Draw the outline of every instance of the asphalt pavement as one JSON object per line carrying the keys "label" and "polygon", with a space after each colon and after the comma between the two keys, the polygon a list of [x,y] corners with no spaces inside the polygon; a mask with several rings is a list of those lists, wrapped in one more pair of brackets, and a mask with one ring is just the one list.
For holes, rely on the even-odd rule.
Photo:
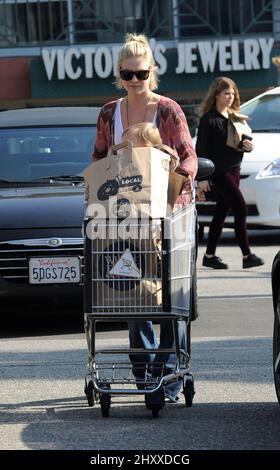
{"label": "asphalt pavement", "polygon": [[[87,349],[84,335],[79,328],[74,332],[71,326],[44,334],[44,329],[39,333],[21,336],[17,330],[13,338],[12,332],[3,335],[0,344],[0,365],[1,379],[0,402],[0,449],[61,450],[117,450],[124,449],[161,450],[165,452],[169,450],[280,450],[280,408],[277,402],[273,383],[272,364],[272,332],[273,316],[271,296],[270,275],[272,260],[278,249],[279,231],[268,236],[254,234],[251,244],[257,254],[266,260],[266,265],[255,269],[242,270],[240,254],[229,231],[225,233],[218,253],[230,266],[229,271],[215,271],[200,267],[205,245],[199,246],[198,269],[199,319],[192,323],[192,357],[191,366],[195,381],[196,394],[192,408],[186,408],[182,396],[178,405],[166,404],[158,418],[152,418],[151,412],[146,408],[142,397],[114,397],[109,418],[102,418],[99,404],[89,409],[83,391],[87,359]],[[112,331],[99,331],[96,338],[100,346],[127,345],[127,332],[123,329]]]}

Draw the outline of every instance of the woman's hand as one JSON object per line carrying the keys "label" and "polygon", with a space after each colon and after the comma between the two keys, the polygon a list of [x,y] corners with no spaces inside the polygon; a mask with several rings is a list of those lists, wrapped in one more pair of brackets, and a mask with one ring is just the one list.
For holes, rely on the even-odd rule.
{"label": "woman's hand", "polygon": [[208,180],[203,180],[198,183],[198,186],[196,194],[198,200],[204,200],[205,198],[205,192],[207,192],[211,190]]}
{"label": "woman's hand", "polygon": [[187,179],[184,183],[181,191],[181,194],[184,194],[192,192],[193,186],[192,179],[190,175],[189,176],[188,174]]}
{"label": "woman's hand", "polygon": [[250,152],[254,149],[254,145],[252,141],[247,139],[244,139],[242,142],[242,147],[245,152]]}

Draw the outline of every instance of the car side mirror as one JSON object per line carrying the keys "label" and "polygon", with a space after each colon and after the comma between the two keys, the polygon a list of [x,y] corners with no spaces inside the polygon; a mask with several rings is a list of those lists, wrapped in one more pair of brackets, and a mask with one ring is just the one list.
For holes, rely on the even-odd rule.
{"label": "car side mirror", "polygon": [[215,167],[214,163],[210,160],[206,158],[199,157],[198,160],[198,169],[196,177],[196,181],[200,181],[208,179],[209,176],[214,172],[215,168]]}

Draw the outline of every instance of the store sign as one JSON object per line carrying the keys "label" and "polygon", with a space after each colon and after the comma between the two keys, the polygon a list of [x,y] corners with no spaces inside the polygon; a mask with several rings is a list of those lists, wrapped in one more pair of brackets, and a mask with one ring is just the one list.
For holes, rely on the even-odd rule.
{"label": "store sign", "polygon": [[[177,65],[175,69],[175,74],[192,74],[213,72],[216,68],[220,72],[260,70],[270,68],[270,55],[274,42],[273,38],[249,38],[242,41],[236,40],[195,41],[177,43]],[[54,76],[61,80],[67,79],[76,80],[83,76],[91,80],[95,76],[102,78],[107,78],[112,74],[116,77],[116,68],[119,46],[110,47],[104,46],[96,47],[90,46],[72,47],[67,49],[59,48],[48,48],[42,49],[42,58],[48,80],[52,80]],[[151,39],[150,44],[156,61],[158,65],[158,72],[160,76],[166,73],[168,64],[165,56],[166,48],[163,43],[157,43],[155,39]]]}
{"label": "store sign", "polygon": [[[270,68],[270,55],[274,42],[274,38],[260,38],[256,39],[250,38],[241,42],[237,40],[203,41],[180,43],[178,45],[178,65],[176,69],[176,74],[187,73],[198,73],[200,70],[198,64],[200,59],[201,66],[204,73],[213,72],[216,66],[220,72],[267,69]],[[241,44],[242,46],[242,55],[241,52]]]}

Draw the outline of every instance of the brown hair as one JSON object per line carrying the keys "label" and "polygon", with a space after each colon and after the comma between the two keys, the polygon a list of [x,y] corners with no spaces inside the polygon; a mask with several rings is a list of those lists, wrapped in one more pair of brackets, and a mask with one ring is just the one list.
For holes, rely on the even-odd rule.
{"label": "brown hair", "polygon": [[229,88],[233,88],[235,97],[231,107],[232,111],[239,111],[240,107],[240,97],[239,92],[237,86],[234,81],[227,77],[220,76],[216,78],[211,84],[205,97],[201,105],[200,112],[201,115],[205,114],[211,109],[215,107],[217,95],[223,91]]}
{"label": "brown hair", "polygon": [[143,34],[129,33],[125,36],[125,40],[119,51],[117,64],[117,68],[116,83],[117,88],[123,88],[121,79],[119,73],[121,66],[122,62],[126,59],[133,57],[142,57],[148,60],[150,71],[150,82],[149,84],[150,90],[155,90],[158,86],[158,75],[156,69],[156,65],[151,48],[150,48],[147,37]]}

